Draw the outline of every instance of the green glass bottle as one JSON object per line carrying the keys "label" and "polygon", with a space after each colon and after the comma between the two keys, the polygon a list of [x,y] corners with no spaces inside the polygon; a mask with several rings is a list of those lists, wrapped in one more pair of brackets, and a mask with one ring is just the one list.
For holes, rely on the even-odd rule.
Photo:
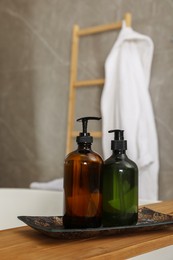
{"label": "green glass bottle", "polygon": [[114,140],[111,141],[111,148],[113,151],[112,156],[107,159],[104,164],[103,169],[103,195],[103,203],[102,220],[103,226],[107,227],[116,226],[133,225],[137,223],[138,217],[138,170],[137,166],[133,161],[128,158],[126,154],[127,146],[127,142],[123,136],[123,130],[112,130],[108,132],[110,133],[114,132],[115,134]]}

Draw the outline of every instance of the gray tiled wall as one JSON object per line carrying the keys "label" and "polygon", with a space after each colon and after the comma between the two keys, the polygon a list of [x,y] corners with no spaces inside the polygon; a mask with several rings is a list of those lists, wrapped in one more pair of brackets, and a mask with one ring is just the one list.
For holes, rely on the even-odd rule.
{"label": "gray tiled wall", "polygon": [[[63,162],[65,154],[67,115],[67,107],[69,84],[71,38],[72,27],[76,23],[83,27],[87,27],[115,22],[122,19],[125,12],[130,11],[133,17],[133,28],[137,31],[153,38],[155,49],[152,69],[150,89],[155,115],[159,139],[160,155],[160,199],[169,199],[173,197],[172,183],[173,179],[173,160],[172,156],[173,138],[173,122],[172,118],[173,110],[173,17],[173,0],[122,0],[42,0],[0,0],[0,187],[27,187],[31,181],[47,181],[63,175]],[[79,79],[90,79],[104,76],[104,62],[118,34],[114,31],[81,39],[79,61]],[[100,115],[99,104],[101,88],[94,87],[91,94],[91,90],[85,89],[79,90],[77,97],[78,103],[76,110],[76,117],[86,114]],[[101,153],[100,141],[96,141],[95,148]],[[89,95],[89,100],[84,99]]]}

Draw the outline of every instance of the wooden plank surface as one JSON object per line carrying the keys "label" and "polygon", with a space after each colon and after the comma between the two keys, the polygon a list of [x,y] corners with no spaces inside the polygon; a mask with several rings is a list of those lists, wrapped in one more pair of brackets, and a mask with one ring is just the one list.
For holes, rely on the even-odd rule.
{"label": "wooden plank surface", "polygon": [[[12,258],[22,259],[71,259],[125,259],[163,247],[173,244],[173,227],[161,230],[128,234],[118,235],[110,237],[105,237],[70,241],[60,240],[54,238],[50,238],[26,226],[14,229],[4,230],[0,232],[0,259],[14,259]],[[173,214],[173,201],[169,201],[156,204],[149,205],[150,208],[167,214]]]}

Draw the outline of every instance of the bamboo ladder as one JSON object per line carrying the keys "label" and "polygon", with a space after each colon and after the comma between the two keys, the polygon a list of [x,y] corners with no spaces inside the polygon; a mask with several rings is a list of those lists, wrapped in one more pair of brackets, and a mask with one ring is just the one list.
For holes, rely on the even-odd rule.
{"label": "bamboo ladder", "polygon": [[[104,84],[104,79],[95,79],[82,81],[78,81],[77,78],[78,56],[79,42],[79,38],[85,36],[95,34],[112,30],[116,30],[121,29],[122,25],[122,21],[118,21],[118,22],[106,25],[102,25],[83,29],[80,29],[78,25],[74,25],[73,29],[72,40],[71,57],[70,78],[69,94],[68,113],[67,131],[67,135],[66,154],[67,154],[72,151],[73,138],[79,134],[74,129],[74,119],[75,103],[76,89],[82,87],[99,86],[103,86]],[[130,27],[131,25],[131,14],[126,12],[125,17],[126,26]],[[102,134],[101,135],[101,131],[94,131],[96,132],[91,132],[92,136],[96,138],[101,138]]]}

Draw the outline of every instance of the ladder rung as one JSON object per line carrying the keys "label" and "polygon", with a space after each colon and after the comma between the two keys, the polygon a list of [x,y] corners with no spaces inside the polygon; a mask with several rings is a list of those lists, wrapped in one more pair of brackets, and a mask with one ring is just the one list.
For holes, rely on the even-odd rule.
{"label": "ladder rung", "polygon": [[[90,132],[90,135],[96,138],[101,138],[102,136],[102,132],[100,131],[92,131],[94,132]],[[79,135],[79,132],[77,131],[73,131],[72,133],[72,137],[75,137]]]}
{"label": "ladder rung", "polygon": [[78,31],[78,36],[85,36],[87,35],[99,33],[112,30],[119,29],[122,27],[122,21],[120,21],[115,23],[104,25],[92,27],[81,29]]}
{"label": "ladder rung", "polygon": [[103,79],[98,79],[94,80],[90,80],[82,81],[78,81],[74,83],[74,87],[81,87],[90,86],[94,86],[99,85],[99,86],[104,84],[105,80]]}

